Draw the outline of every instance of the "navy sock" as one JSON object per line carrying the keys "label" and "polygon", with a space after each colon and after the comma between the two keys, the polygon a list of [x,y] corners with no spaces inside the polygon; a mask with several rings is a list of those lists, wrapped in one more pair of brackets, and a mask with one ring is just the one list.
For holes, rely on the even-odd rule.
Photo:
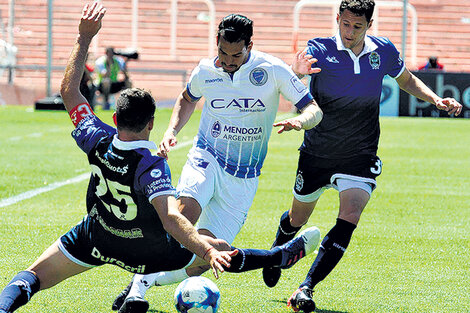
{"label": "navy sock", "polygon": [[338,218],[336,224],[325,237],[322,242],[317,256],[309,271],[305,280],[300,286],[301,287],[306,286],[311,289],[329,274],[341,259],[349,243],[356,226],[355,224],[346,221]]}
{"label": "navy sock", "polygon": [[280,247],[276,247],[270,250],[248,249],[238,249],[238,254],[232,258],[231,265],[229,268],[225,268],[226,272],[238,273],[252,270],[262,268],[266,266],[276,266],[281,264],[282,258],[282,253]]}
{"label": "navy sock", "polygon": [[290,224],[289,211],[285,211],[282,215],[280,219],[280,222],[276,236],[276,238],[273,244],[273,247],[282,245],[287,242],[294,238],[297,233],[301,228],[302,227],[294,227]]}
{"label": "navy sock", "polygon": [[38,277],[31,272],[27,271],[22,271],[17,274],[4,289],[0,295],[0,310],[3,310],[9,313],[14,311],[21,306],[27,303],[34,294],[38,291],[40,287],[40,283]]}

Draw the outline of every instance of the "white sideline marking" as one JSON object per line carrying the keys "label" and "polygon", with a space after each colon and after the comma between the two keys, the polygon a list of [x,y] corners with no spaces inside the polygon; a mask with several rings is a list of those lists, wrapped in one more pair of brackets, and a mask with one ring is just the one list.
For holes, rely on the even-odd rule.
{"label": "white sideline marking", "polygon": [[[61,187],[67,185],[80,182],[88,178],[91,173],[85,173],[78,176],[68,179],[64,181],[52,183],[50,185],[27,191],[18,195],[8,198],[4,199],[0,199],[0,208],[2,208],[16,203],[33,197],[38,195]],[[276,117],[276,121],[282,120],[297,115],[293,113],[284,113],[280,114]],[[177,150],[192,144],[193,140],[189,140],[178,144],[171,150]],[[42,135],[42,133],[32,133],[27,137],[38,137]],[[9,138],[12,140],[18,140],[22,139],[22,136]]]}
{"label": "white sideline marking", "polygon": [[[61,187],[67,185],[80,182],[90,177],[90,173],[88,172],[72,178],[68,179],[64,181],[52,183],[50,185],[27,191],[18,195],[8,198],[0,199],[0,208],[2,208],[16,203],[33,197],[38,195]],[[184,142],[178,144],[171,150],[176,150],[192,144],[192,140]]]}
{"label": "white sideline marking", "polygon": [[[43,136],[43,133],[41,132],[36,132],[27,135],[19,136],[10,137],[8,140],[11,141],[17,141],[21,140],[26,137],[33,138],[37,138]],[[54,128],[49,130],[48,129],[48,133],[55,132],[57,132],[61,130],[58,128]]]}
{"label": "white sideline marking", "polygon": [[44,187],[42,187],[28,191],[12,197],[0,200],[0,208],[2,208],[13,204],[33,197],[39,194],[53,190],[66,185],[82,181],[90,176],[90,173],[85,173],[70,179],[60,182],[56,182]]}

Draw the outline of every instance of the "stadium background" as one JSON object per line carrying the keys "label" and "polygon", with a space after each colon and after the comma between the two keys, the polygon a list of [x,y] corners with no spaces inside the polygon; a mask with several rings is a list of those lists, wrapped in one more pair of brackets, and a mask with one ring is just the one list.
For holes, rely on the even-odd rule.
{"label": "stadium background", "polygon": [[[469,200],[470,172],[468,136],[470,126],[469,119],[385,118],[381,119],[382,133],[378,152],[385,165],[379,183],[344,258],[328,278],[315,289],[315,296],[319,313],[374,313],[470,312],[470,229]],[[85,211],[85,194],[89,172],[87,160],[70,137],[73,127],[66,113],[58,111],[33,111],[32,100],[21,102],[30,106],[0,106],[0,247],[0,287],[4,287],[17,272],[27,267],[56,239],[82,218]],[[182,86],[182,76],[138,72],[147,69],[180,69],[188,73],[201,57],[207,56],[208,42],[207,8],[199,2],[179,1],[177,56],[170,57],[170,1],[140,1],[138,47],[142,59],[129,63],[134,84],[150,87],[159,99],[172,99]],[[279,135],[273,134],[258,191],[247,221],[234,243],[239,246],[269,248],[280,216],[288,207],[292,199],[291,190],[297,163],[297,149],[302,140],[302,132],[290,132]],[[423,63],[431,53],[438,55],[448,71],[469,71],[470,17],[468,1],[411,1],[418,13],[418,63]],[[24,313],[51,312],[110,312],[110,304],[132,275],[114,266],[104,266],[73,278],[53,288],[37,294],[29,304],[17,311]],[[310,267],[313,256],[299,262],[295,268],[284,274],[276,288],[266,288],[261,281],[261,270],[238,275],[226,273],[216,282],[222,293],[221,313],[292,313],[285,303]],[[255,47],[281,57],[288,62],[291,58],[292,12],[296,1],[240,1],[216,1],[216,20],[233,11],[244,13],[255,20]],[[15,44],[18,48],[17,66],[46,65],[47,45],[47,1],[19,1],[15,2]],[[85,1],[55,1],[54,6],[53,66],[64,67],[75,37],[79,13]],[[131,45],[131,1],[102,1],[110,9],[96,45],[99,55],[108,44],[122,49]],[[34,91],[37,97],[45,96],[46,74],[43,70],[15,70],[13,87],[8,85],[7,70],[0,77],[0,92],[13,89],[13,95],[20,99]],[[331,35],[332,10],[307,7],[301,17],[302,32],[298,40],[300,46],[311,36]],[[171,156],[172,182],[177,182],[193,137],[197,130],[201,111],[196,111],[179,136],[180,143]],[[319,227],[324,235],[334,225],[337,207],[337,193],[330,189],[322,197],[308,225]],[[153,313],[174,312],[173,295],[176,285],[151,289],[147,295]],[[390,37],[401,50],[401,10],[382,10],[379,33]],[[150,139],[159,143],[171,114],[171,109],[158,109],[157,126]],[[8,22],[8,0],[0,0],[0,7],[3,25]],[[63,69],[52,72],[52,91],[56,93]],[[98,115],[107,123],[112,123],[111,111],[98,111]],[[279,120],[288,117],[290,113],[280,113]],[[446,85],[456,83],[446,79]]]}
{"label": "stadium background", "polygon": [[[103,54],[106,46],[113,46],[119,49],[133,47],[140,53],[140,60],[130,61],[128,65],[134,85],[150,89],[160,103],[170,103],[180,91],[192,69],[200,58],[207,57],[210,51],[215,55],[215,43],[209,39],[210,22],[216,27],[222,17],[234,12],[241,13],[253,19],[255,27],[254,38],[254,48],[277,56],[289,63],[292,57],[294,44],[303,49],[308,38],[319,36],[331,36],[336,30],[332,30],[332,21],[337,9],[334,0],[332,6],[305,6],[300,13],[300,29],[297,40],[293,41],[293,13],[297,0],[266,0],[262,1],[244,0],[214,0],[215,20],[210,20],[208,7],[205,1],[178,1],[176,51],[171,51],[171,1],[133,0],[117,0],[113,1],[102,1],[108,10],[103,28],[91,48],[90,61]],[[0,70],[0,84],[4,99],[18,99],[18,103],[31,105],[35,99],[45,96],[48,90],[53,93],[58,91],[62,73],[76,35],[79,13],[85,1],[56,0],[52,2],[52,72],[48,89],[46,72],[48,41],[48,1],[26,0],[0,0],[0,9],[3,39],[8,42],[9,4],[14,2],[13,43],[17,48],[17,68],[9,78],[8,70]],[[412,27],[411,22],[412,12],[408,11],[406,62],[411,71],[426,62],[429,56],[436,54],[447,72],[470,72],[470,6],[467,0],[409,0],[410,4],[416,9],[418,20],[416,63],[411,59]],[[402,46],[402,5],[394,8],[384,7],[375,18],[378,26],[378,34],[389,37],[400,51]],[[132,35],[133,5],[138,4],[136,25],[138,29],[137,34]],[[14,86],[4,86],[13,80]],[[39,66],[33,71],[30,66]],[[382,0],[381,2],[400,2]],[[289,105],[282,108],[289,109]]]}

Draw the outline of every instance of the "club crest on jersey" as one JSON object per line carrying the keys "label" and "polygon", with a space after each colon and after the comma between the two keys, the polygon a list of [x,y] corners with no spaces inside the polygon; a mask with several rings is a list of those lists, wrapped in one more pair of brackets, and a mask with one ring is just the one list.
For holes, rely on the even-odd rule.
{"label": "club crest on jersey", "polygon": [[153,169],[150,173],[151,177],[155,178],[159,178],[162,174],[162,171],[159,169]]}
{"label": "club crest on jersey", "polygon": [[369,56],[369,62],[373,70],[379,69],[380,65],[380,56],[377,52],[373,51]]}
{"label": "club crest on jersey", "polygon": [[250,72],[249,77],[251,83],[256,86],[261,86],[265,84],[267,82],[268,76],[267,71],[262,68],[255,68]]}
{"label": "club crest on jersey", "polygon": [[213,125],[211,131],[211,135],[215,138],[217,138],[221,133],[221,125],[219,121],[216,121]]}

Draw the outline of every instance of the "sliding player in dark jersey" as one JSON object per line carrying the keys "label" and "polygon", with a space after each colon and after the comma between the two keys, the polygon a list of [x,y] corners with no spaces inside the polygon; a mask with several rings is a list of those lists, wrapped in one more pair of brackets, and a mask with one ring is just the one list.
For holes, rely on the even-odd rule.
{"label": "sliding player in dark jersey", "polygon": [[[72,134],[78,145],[87,155],[92,172],[89,183],[86,202],[88,214],[82,221],[54,243],[27,269],[17,274],[4,289],[0,295],[0,313],[10,313],[28,302],[37,291],[49,288],[70,277],[102,264],[112,264],[134,273],[143,274],[209,265],[217,278],[219,271],[241,272],[269,265],[289,269],[298,259],[315,250],[319,235],[318,228],[310,228],[300,236],[282,247],[269,250],[233,249],[227,242],[198,234],[193,225],[179,212],[171,180],[170,171],[165,159],[151,154],[149,149],[157,149],[156,145],[148,139],[154,124],[155,102],[149,93],[140,89],[127,89],[118,97],[114,119],[117,129],[103,123],[94,113],[79,89],[80,81],[89,44],[101,27],[101,22],[106,10],[98,3],[85,6],[79,26],[79,35],[71,54],[62,83],[61,92],[65,106],[76,128]],[[146,312],[149,306],[147,302],[132,302],[131,306],[125,307],[126,312]]]}

